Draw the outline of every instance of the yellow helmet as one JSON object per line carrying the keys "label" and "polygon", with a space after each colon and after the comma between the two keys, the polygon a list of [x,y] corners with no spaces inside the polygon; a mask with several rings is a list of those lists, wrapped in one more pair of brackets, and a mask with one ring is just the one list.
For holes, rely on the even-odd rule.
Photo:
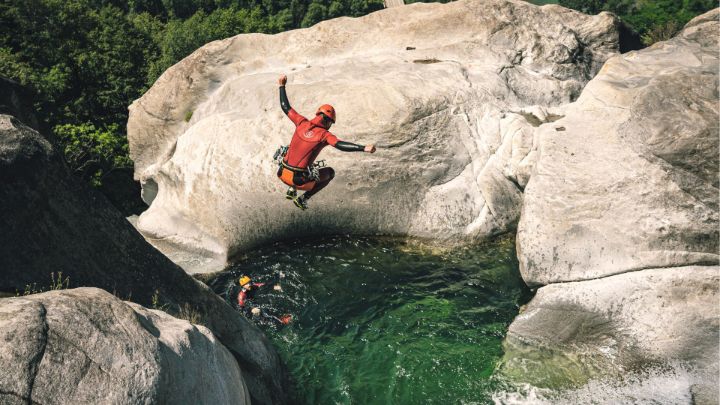
{"label": "yellow helmet", "polygon": [[244,275],[239,278],[238,283],[240,286],[244,286],[249,283],[251,282],[251,281],[250,277]]}

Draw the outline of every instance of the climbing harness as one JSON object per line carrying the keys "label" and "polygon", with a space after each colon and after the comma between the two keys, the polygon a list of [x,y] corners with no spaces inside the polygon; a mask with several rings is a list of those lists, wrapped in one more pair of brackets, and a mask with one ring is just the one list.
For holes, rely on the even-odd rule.
{"label": "climbing harness", "polygon": [[319,169],[327,166],[324,160],[320,160],[316,162],[304,169],[298,168],[291,166],[285,162],[285,158],[289,149],[289,146],[280,146],[275,152],[273,156],[273,161],[275,165],[278,165],[280,170],[284,168],[297,173],[304,173],[309,181],[317,181],[319,178]]}

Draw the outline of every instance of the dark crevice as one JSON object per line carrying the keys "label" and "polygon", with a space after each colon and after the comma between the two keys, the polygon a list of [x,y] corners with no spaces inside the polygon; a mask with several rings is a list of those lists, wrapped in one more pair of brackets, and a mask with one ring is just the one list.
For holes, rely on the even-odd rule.
{"label": "dark crevice", "polygon": [[432,64],[442,62],[442,61],[435,58],[430,58],[432,59],[418,59],[413,61],[413,63],[420,64]]}
{"label": "dark crevice", "polygon": [[618,22],[619,42],[619,50],[621,54],[636,50],[639,50],[644,48],[640,35],[632,30],[629,26],[622,22]]}
{"label": "dark crevice", "polygon": [[620,275],[636,272],[639,272],[648,270],[652,270],[698,266],[716,266],[720,265],[720,261],[716,260],[701,259],[681,264],[672,264],[656,266],[651,265],[649,266],[643,266],[633,267],[603,275],[595,277],[588,277],[575,280],[563,280],[553,281],[546,284],[536,284],[531,286],[533,289],[556,284],[565,284],[599,280]]}
{"label": "dark crevice", "polygon": [[3,396],[9,396],[17,398],[29,405],[41,405],[41,404],[37,402],[32,400],[31,398],[23,396],[15,392],[9,391],[0,390],[0,403],[5,403],[2,399]]}
{"label": "dark crevice", "polygon": [[41,346],[39,352],[31,359],[29,364],[30,370],[30,375],[28,383],[28,399],[29,403],[36,403],[32,399],[32,395],[36,378],[46,351],[48,336],[49,326],[48,326],[46,317],[47,313],[46,307],[42,303],[38,303],[40,307],[40,314],[42,321],[42,333],[40,337],[40,342]]}
{"label": "dark crevice", "polygon": [[524,193],[524,187],[520,186],[519,182],[518,181],[515,177],[504,176],[504,178],[511,182],[521,193]]}

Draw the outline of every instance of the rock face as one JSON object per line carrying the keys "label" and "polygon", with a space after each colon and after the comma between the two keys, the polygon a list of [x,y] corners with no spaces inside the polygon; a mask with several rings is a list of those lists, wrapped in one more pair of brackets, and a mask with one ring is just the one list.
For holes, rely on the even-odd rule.
{"label": "rock face", "polygon": [[[392,234],[444,240],[477,240],[514,228],[520,212],[522,191],[532,167],[532,127],[554,119],[553,108],[573,100],[606,59],[618,52],[618,21],[608,13],[590,17],[558,6],[537,7],[523,1],[463,0],[447,4],[418,4],[380,11],[358,19],[338,18],[309,28],[275,35],[242,35],[208,44],[165,72],[150,90],[130,107],[128,134],[136,178],[143,183],[144,200],[152,205],[138,220],[138,229],[153,243],[178,261],[178,252],[196,252],[214,260],[205,265],[183,264],[195,272],[220,267],[237,252],[274,239],[331,233]],[[288,93],[294,109],[310,117],[322,102],[335,105],[339,119],[332,129],[341,139],[380,146],[376,155],[350,154],[328,149],[320,156],[335,168],[337,175],[331,186],[312,199],[310,211],[301,212],[282,197],[285,188],[277,178],[270,158],[278,146],[289,142],[294,127],[280,110],[276,80],[282,72],[289,75]]]}
{"label": "rock face", "polygon": [[41,127],[39,121],[32,110],[33,98],[31,91],[15,82],[6,78],[0,76],[0,114],[6,114],[14,116],[18,118],[27,125],[39,131],[46,129]]}
{"label": "rock face", "polygon": [[230,352],[220,343],[207,328],[174,318],[160,311],[150,310],[136,304],[121,301],[103,290],[92,288],[80,288],[0,300],[0,366],[4,371],[0,376],[0,402],[7,404],[41,403],[46,404],[87,403],[138,404],[166,403],[183,404],[250,404],[250,398],[237,363]]}
{"label": "rock face", "polygon": [[522,217],[518,229],[521,271],[526,282],[536,284],[597,278],[639,269],[718,263],[718,179],[718,42],[716,21],[694,20],[673,40],[657,44],[650,48],[610,59],[596,78],[589,83],[578,100],[567,108],[565,118],[540,128],[538,135],[539,158],[535,172],[525,191]]}
{"label": "rock face", "polygon": [[[716,266],[688,266],[679,268],[641,270],[600,279],[588,281],[551,284],[538,290],[537,294],[521,315],[516,318],[509,331],[510,355],[506,360],[511,368],[517,366],[552,370],[555,363],[564,363],[571,373],[582,379],[601,372],[623,371],[654,363],[683,362],[717,373],[718,357],[717,345],[720,326],[717,307],[720,279],[720,273]],[[529,362],[526,351],[517,356],[512,350],[526,345],[535,346],[549,353],[535,363]],[[580,360],[585,356],[594,358],[592,362]],[[535,379],[542,384],[548,376]]]}
{"label": "rock face", "polygon": [[0,257],[0,291],[14,293],[34,284],[38,290],[51,284],[50,272],[62,272],[72,287],[83,286],[99,287],[140,304],[151,307],[154,294],[161,304],[176,312],[186,306],[201,314],[201,323],[209,328],[236,358],[243,372],[243,377],[254,403],[278,403],[286,400],[287,374],[269,340],[256,328],[204,285],[196,281],[147,243],[123,217],[102,195],[73,179],[50,143],[36,132],[9,115],[0,115]]}
{"label": "rock face", "polygon": [[[695,370],[710,375],[710,384],[717,384],[720,317],[718,234],[718,158],[720,112],[718,108],[718,9],[692,20],[677,37],[644,50],[611,58],[585,89],[577,101],[566,108],[564,118],[537,129],[537,165],[526,188],[516,243],[523,278],[531,285],[545,285],[509,329],[509,357],[514,358],[517,342],[541,349],[551,347],[565,354],[583,352],[603,359],[616,370],[656,361],[685,361]],[[701,391],[718,393],[716,387]]]}

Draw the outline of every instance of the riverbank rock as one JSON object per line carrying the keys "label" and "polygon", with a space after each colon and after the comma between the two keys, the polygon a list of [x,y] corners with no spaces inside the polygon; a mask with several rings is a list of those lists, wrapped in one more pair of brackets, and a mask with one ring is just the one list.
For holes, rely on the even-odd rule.
{"label": "riverbank rock", "polygon": [[184,308],[198,313],[200,323],[208,327],[236,358],[243,372],[243,377],[254,403],[281,403],[287,401],[288,383],[286,371],[273,347],[263,333],[203,284],[196,281],[150,245],[100,193],[77,181],[70,174],[52,145],[39,134],[10,116],[0,114],[0,250],[0,292],[11,293],[46,289],[52,284],[51,273],[57,283],[60,271],[71,287],[91,286],[98,287],[149,308],[154,302],[177,314]]}
{"label": "riverbank rock", "polygon": [[[338,233],[406,235],[444,241],[473,241],[513,229],[520,213],[522,191],[532,166],[533,126],[555,119],[554,108],[574,100],[607,58],[619,52],[619,21],[609,13],[589,16],[557,6],[538,7],[519,0],[463,0],[446,4],[418,4],[384,10],[359,18],[338,18],[304,29],[274,35],[246,34],[208,44],[165,72],[145,95],[130,106],[128,137],[136,178],[142,182],[144,200],[152,205],[139,218],[137,228],[156,246],[190,271],[209,271],[222,266],[237,253],[272,240]],[[271,158],[277,146],[289,143],[294,127],[279,108],[277,78],[284,73],[289,75],[288,94],[294,109],[311,118],[318,105],[331,102],[338,112],[337,124],[331,129],[343,140],[379,146],[377,154],[344,153],[327,148],[321,155],[338,173],[333,183],[311,200],[309,211],[301,212],[283,197],[286,188],[276,177]],[[207,267],[184,261],[183,251],[209,258]]]}
{"label": "riverbank rock", "polygon": [[7,404],[39,403],[46,404],[93,403],[136,404],[143,403],[206,404],[250,404],[250,398],[239,367],[232,355],[207,328],[174,318],[161,311],[150,310],[136,304],[122,301],[103,290],[92,288],[78,288],[0,300],[0,366],[4,371],[0,376],[0,402]]}
{"label": "riverbank rock", "polygon": [[[535,285],[595,278],[641,269],[718,263],[719,156],[718,63],[718,22],[701,16],[694,20],[674,39],[656,44],[647,49],[614,57],[607,62],[597,77],[590,82],[576,102],[567,107],[564,118],[538,129],[538,157],[535,171],[526,189],[517,239],[521,272],[527,283]],[[717,10],[705,15],[717,16]]]}
{"label": "riverbank rock", "polygon": [[538,290],[537,294],[509,328],[507,346],[506,368],[532,371],[522,376],[540,385],[569,379],[574,382],[585,382],[591,376],[622,373],[652,364],[683,364],[694,371],[702,370],[708,382],[717,381],[720,358],[717,351],[720,338],[720,318],[716,304],[720,298],[720,272],[716,266],[687,266],[668,269],[648,269],[587,281],[551,284]]}
{"label": "riverbank rock", "polygon": [[[579,99],[565,110],[565,117],[537,130],[537,164],[526,188],[517,238],[517,247],[522,276],[530,285],[545,285],[508,330],[508,373],[521,371],[540,376],[549,374],[541,365],[516,360],[550,353],[566,366],[575,377],[587,379],[595,373],[619,372],[640,365],[677,362],[703,377],[692,393],[717,393],[720,315],[718,239],[719,174],[718,45],[718,8],[691,21],[677,37],[640,51],[611,58],[584,90]],[[695,403],[718,403],[716,397]]]}

